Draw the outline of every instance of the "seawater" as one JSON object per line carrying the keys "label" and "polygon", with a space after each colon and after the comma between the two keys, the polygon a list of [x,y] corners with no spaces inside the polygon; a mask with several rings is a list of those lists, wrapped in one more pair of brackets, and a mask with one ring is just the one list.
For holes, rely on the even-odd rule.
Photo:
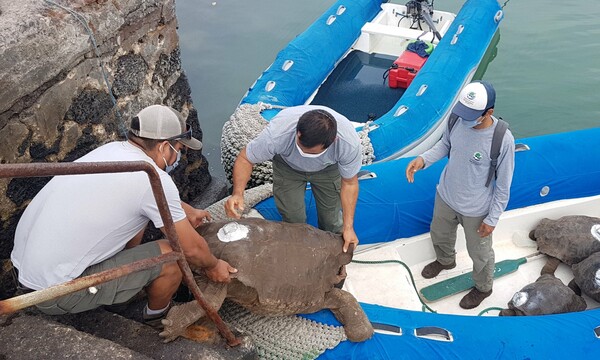
{"label": "seawater", "polygon": [[[600,7],[595,0],[565,1],[509,0],[504,8],[505,17],[501,24],[497,56],[488,66],[483,78],[493,83],[497,91],[496,113],[508,121],[516,138],[521,138],[600,126],[600,27],[597,20],[600,16]],[[204,153],[209,162],[211,174],[224,178],[224,174],[220,161],[220,139],[222,126],[230,116],[248,88],[272,62],[279,51],[336,1],[314,0],[292,1],[269,0],[176,0],[183,67],[190,81],[194,103],[198,110],[203,132]],[[434,4],[436,9],[457,13],[464,2],[457,0],[437,0]]]}

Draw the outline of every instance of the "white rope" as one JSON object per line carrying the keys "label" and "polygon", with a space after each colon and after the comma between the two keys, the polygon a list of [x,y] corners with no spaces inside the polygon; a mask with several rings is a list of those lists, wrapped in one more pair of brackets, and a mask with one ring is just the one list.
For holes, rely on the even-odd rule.
{"label": "white rope", "polygon": [[375,158],[374,149],[368,134],[372,130],[370,127],[373,121],[368,121],[364,125],[362,130],[357,133],[360,139],[361,144],[362,158],[362,165],[368,165],[372,164],[372,163]]}
{"label": "white rope", "polygon": [[[252,188],[244,191],[244,195],[245,209],[242,216],[246,215],[256,204],[265,199],[272,196],[273,192],[272,188],[272,184],[264,184],[257,187]],[[209,206],[205,210],[209,212],[213,221],[225,220],[228,218],[225,212],[224,207],[225,202],[231,197],[229,196]]]}
{"label": "white rope", "polygon": [[[252,139],[256,138],[267,125],[267,121],[261,116],[261,111],[268,108],[273,108],[270,104],[259,103],[257,104],[243,104],[236,109],[234,113],[227,122],[223,126],[221,141],[221,160],[228,179],[231,183],[234,162],[242,148],[248,144]],[[258,164],[255,164],[248,187],[254,187],[266,183],[272,183],[272,165],[270,161]]]}
{"label": "white rope", "polygon": [[219,312],[225,322],[250,336],[255,344],[259,358],[264,359],[308,360],[315,359],[326,350],[333,348],[346,339],[343,327],[337,326],[324,325],[298,316],[276,316],[270,317],[253,314],[244,308],[230,301],[225,301]]}

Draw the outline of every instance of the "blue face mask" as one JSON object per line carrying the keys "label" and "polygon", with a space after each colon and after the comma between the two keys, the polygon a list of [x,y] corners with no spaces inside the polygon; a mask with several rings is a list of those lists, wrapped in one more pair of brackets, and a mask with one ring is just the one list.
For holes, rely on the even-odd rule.
{"label": "blue face mask", "polygon": [[170,173],[178,166],[181,158],[181,151],[177,151],[169,142],[169,146],[176,152],[177,156],[175,161],[173,164],[169,165],[163,155],[163,159],[165,162],[166,167],[165,168],[165,172]]}
{"label": "blue face mask", "polygon": [[479,125],[483,122],[483,117],[480,117],[480,118],[473,121],[468,121],[463,119],[463,120],[469,127],[473,128]]}

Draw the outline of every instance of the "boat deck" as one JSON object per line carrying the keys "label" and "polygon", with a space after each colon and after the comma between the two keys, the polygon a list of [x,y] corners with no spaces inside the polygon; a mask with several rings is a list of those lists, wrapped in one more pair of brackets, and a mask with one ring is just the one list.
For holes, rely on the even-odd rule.
{"label": "boat deck", "polygon": [[[427,23],[422,17],[416,18],[407,15],[407,9],[404,4],[382,4],[382,11],[371,21],[366,23],[361,30],[361,34],[351,49],[339,63],[312,97],[310,104],[327,106],[339,112],[355,123],[364,123],[370,120],[376,120],[394,107],[404,93],[406,89],[402,88],[390,88],[384,74],[389,70],[393,63],[406,49],[410,42],[419,39],[429,41],[433,44],[437,44],[438,40]],[[454,14],[435,10],[432,19],[440,33],[444,36],[455,17]]]}
{"label": "boat deck", "polygon": [[[574,214],[593,216],[600,216],[600,209],[589,204],[582,204],[581,200],[563,200],[558,208],[555,203],[534,206],[505,213],[494,234],[494,248],[497,262],[508,259],[517,259],[532,255],[527,262],[519,266],[516,271],[495,279],[492,295],[484,300],[480,306],[471,310],[464,310],[458,305],[467,290],[426,304],[436,312],[449,314],[478,315],[481,311],[491,307],[507,308],[507,304],[514,294],[526,285],[535,281],[538,277],[547,257],[538,253],[536,243],[528,239],[529,230],[533,229],[539,220],[544,217],[556,219],[563,215]],[[347,266],[348,277],[343,287],[353,294],[360,302],[383,305],[388,307],[420,311],[424,310],[407,270],[397,263],[362,264],[353,262]],[[457,268],[445,270],[434,279],[424,279],[421,275],[422,268],[436,257],[428,234],[383,244],[359,247],[355,253],[353,260],[368,261],[378,261],[395,260],[404,262],[409,267],[418,289],[472,271],[472,263],[466,251],[464,236],[459,226],[457,245]],[[565,285],[574,277],[569,266],[561,264],[555,274]],[[584,295],[589,309],[600,307],[599,303]],[[496,316],[499,311],[493,310],[482,315]]]}
{"label": "boat deck", "polygon": [[312,105],[322,105],[327,106],[344,115],[353,122],[364,123],[369,120],[375,120],[391,110],[406,90],[402,88],[390,88],[384,75],[397,57],[393,56],[377,54],[369,54],[355,49],[347,55],[336,67],[319,89],[311,102]]}

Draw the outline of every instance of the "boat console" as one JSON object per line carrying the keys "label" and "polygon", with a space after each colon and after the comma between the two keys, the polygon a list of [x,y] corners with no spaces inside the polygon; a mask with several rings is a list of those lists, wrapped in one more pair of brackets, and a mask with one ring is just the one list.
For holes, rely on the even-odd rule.
{"label": "boat console", "polygon": [[430,5],[425,5],[426,1],[410,1],[405,5],[386,3],[381,5],[383,11],[378,14],[372,21],[366,23],[361,30],[361,35],[353,48],[368,53],[377,53],[398,56],[403,52],[410,41],[419,39],[437,44],[449,28],[456,15],[448,12],[433,10]]}

